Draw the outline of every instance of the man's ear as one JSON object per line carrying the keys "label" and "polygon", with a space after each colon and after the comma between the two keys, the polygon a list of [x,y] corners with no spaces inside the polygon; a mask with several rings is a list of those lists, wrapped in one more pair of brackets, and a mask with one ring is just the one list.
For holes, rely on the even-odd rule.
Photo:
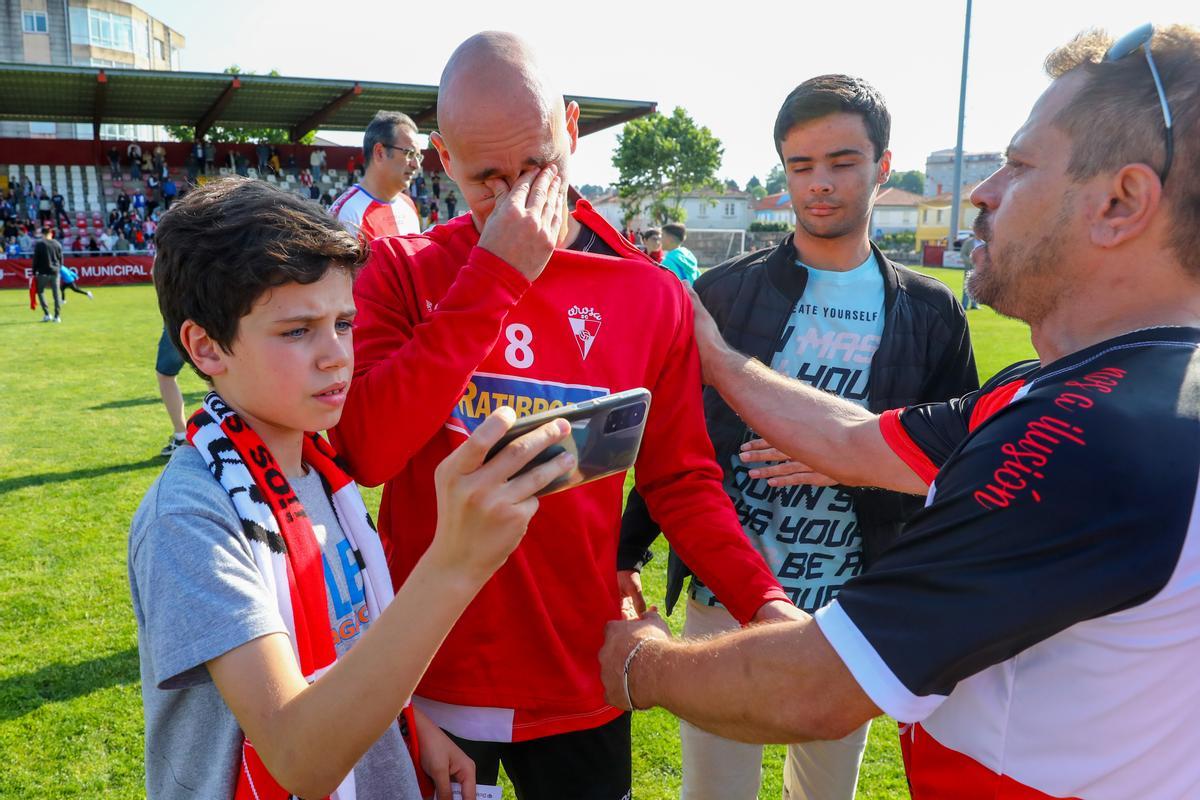
{"label": "man's ear", "polygon": [[881,155],[878,164],[878,173],[876,179],[876,183],[881,186],[887,182],[891,174],[891,162],[892,154],[890,150],[885,150]]}
{"label": "man's ear", "polygon": [[570,154],[575,153],[579,136],[579,129],[580,107],[576,101],[571,101],[566,104],[565,112],[567,132],[570,140]]}
{"label": "man's ear", "polygon": [[206,330],[193,321],[189,319],[183,322],[180,329],[180,340],[192,363],[202,372],[211,377],[222,374],[228,369],[225,359],[226,351],[209,336]]}
{"label": "man's ear", "polygon": [[444,138],[439,131],[432,131],[429,136],[429,141],[436,151],[444,171],[455,183],[459,183],[453,171],[451,155],[445,142]]}
{"label": "man's ear", "polygon": [[1162,185],[1158,175],[1147,164],[1135,163],[1123,166],[1106,181],[1101,180],[1095,192],[1085,192],[1091,241],[1098,246],[1108,248],[1116,247],[1141,235],[1152,225],[1161,206]]}

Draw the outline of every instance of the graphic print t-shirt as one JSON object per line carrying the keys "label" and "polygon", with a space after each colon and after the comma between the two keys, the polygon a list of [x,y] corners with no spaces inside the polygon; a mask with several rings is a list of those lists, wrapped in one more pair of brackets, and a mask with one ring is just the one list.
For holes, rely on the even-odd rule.
{"label": "graphic print t-shirt", "polygon": [[[794,604],[810,613],[831,601],[844,583],[861,571],[862,544],[853,499],[842,487],[797,486],[772,488],[765,479],[750,479],[749,466],[734,453],[725,487],[734,503],[745,532],[761,553]],[[884,283],[873,253],[859,267],[843,272],[809,268],[797,261],[796,269],[808,269],[807,285],[783,330],[770,366],[776,371],[865,406],[871,361],[882,337],[884,322]],[[714,606],[718,602],[711,592],[694,578],[691,595],[698,602]]]}
{"label": "graphic print t-shirt", "polygon": [[[319,473],[311,469],[306,475],[289,481],[309,516],[316,539],[321,547],[333,641],[339,658],[343,657],[369,626],[370,622],[365,596],[360,558],[345,535],[327,495]],[[356,796],[361,800],[388,800],[392,798],[415,798],[420,794],[411,759],[397,724],[392,724],[355,765]]]}

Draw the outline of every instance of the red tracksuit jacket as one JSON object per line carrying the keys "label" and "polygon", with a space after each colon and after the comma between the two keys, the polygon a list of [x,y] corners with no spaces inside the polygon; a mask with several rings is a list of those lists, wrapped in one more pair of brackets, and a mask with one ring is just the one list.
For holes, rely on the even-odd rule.
{"label": "red tracksuit jacket", "polygon": [[[396,586],[400,586],[430,542],[437,524],[433,470],[493,408],[509,404],[521,416],[560,404],[643,386],[654,395],[635,472],[638,486],[674,548],[740,621],[747,622],[766,601],[787,599],[763,561],[747,541],[721,483],[703,418],[700,373],[690,305],[679,280],[644,257],[581,200],[574,215],[623,257],[557,250],[534,283],[481,247],[469,214],[420,235],[379,239],[356,283],[355,377],[334,440],[361,484],[385,483],[379,529]],[[624,478],[619,475],[544,498],[523,542],[469,606],[434,659],[418,690],[419,696],[454,705],[513,709],[513,741],[600,726],[620,713],[605,703],[597,659],[606,622],[619,617],[616,557]]]}

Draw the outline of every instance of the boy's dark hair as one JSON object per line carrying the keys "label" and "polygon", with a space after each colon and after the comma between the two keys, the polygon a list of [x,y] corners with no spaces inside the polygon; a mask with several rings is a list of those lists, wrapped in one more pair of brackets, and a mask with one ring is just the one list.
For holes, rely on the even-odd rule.
{"label": "boy's dark hair", "polygon": [[268,289],[289,283],[311,284],[321,279],[331,267],[354,271],[364,262],[369,251],[366,243],[347,232],[318,205],[258,180],[230,176],[196,188],[164,214],[156,232],[156,252],[153,275],[161,313],[171,342],[202,379],[209,380],[192,362],[180,339],[180,327],[188,318],[200,326],[227,353],[238,333],[239,322]]}
{"label": "boy's dark hair", "polygon": [[861,116],[874,149],[874,160],[878,161],[889,145],[891,118],[882,95],[872,86],[862,79],[842,74],[830,74],[812,78],[800,84],[787,97],[779,110],[774,127],[774,136],[777,152],[783,161],[782,142],[790,131],[797,126],[837,113],[853,113]]}
{"label": "boy's dark hair", "polygon": [[684,224],[680,223],[668,223],[662,226],[662,233],[671,235],[681,242],[685,240],[686,236],[686,228]]}
{"label": "boy's dark hair", "polygon": [[660,230],[656,228],[648,228],[644,230],[643,229],[642,234],[643,238],[651,236],[660,236]]}

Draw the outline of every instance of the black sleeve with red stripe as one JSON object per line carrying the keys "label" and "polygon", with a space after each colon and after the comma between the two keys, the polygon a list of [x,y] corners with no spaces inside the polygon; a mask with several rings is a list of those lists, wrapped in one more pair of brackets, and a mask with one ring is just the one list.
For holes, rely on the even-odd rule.
{"label": "black sleeve with red stripe", "polygon": [[1026,361],[1011,366],[1001,371],[977,391],[945,402],[921,404],[885,412],[880,419],[881,432],[891,448],[927,484],[932,483],[936,474],[972,431],[991,415],[1009,403],[1013,396],[1024,384],[1026,376],[1038,368],[1038,361]]}
{"label": "black sleeve with red stripe", "polygon": [[[1163,348],[1146,351],[1110,351],[1103,360],[1059,373],[1021,398],[996,410],[951,457],[939,474],[933,502],[913,519],[900,538],[870,570],[846,584],[837,597],[838,604],[897,679],[914,695],[948,694],[959,681],[1016,654],[1074,624],[1141,604],[1162,589],[1177,565],[1191,518],[1200,466],[1200,392],[1188,389],[1194,349]],[[962,426],[948,407],[939,419]],[[922,413],[922,426],[940,417]]]}

